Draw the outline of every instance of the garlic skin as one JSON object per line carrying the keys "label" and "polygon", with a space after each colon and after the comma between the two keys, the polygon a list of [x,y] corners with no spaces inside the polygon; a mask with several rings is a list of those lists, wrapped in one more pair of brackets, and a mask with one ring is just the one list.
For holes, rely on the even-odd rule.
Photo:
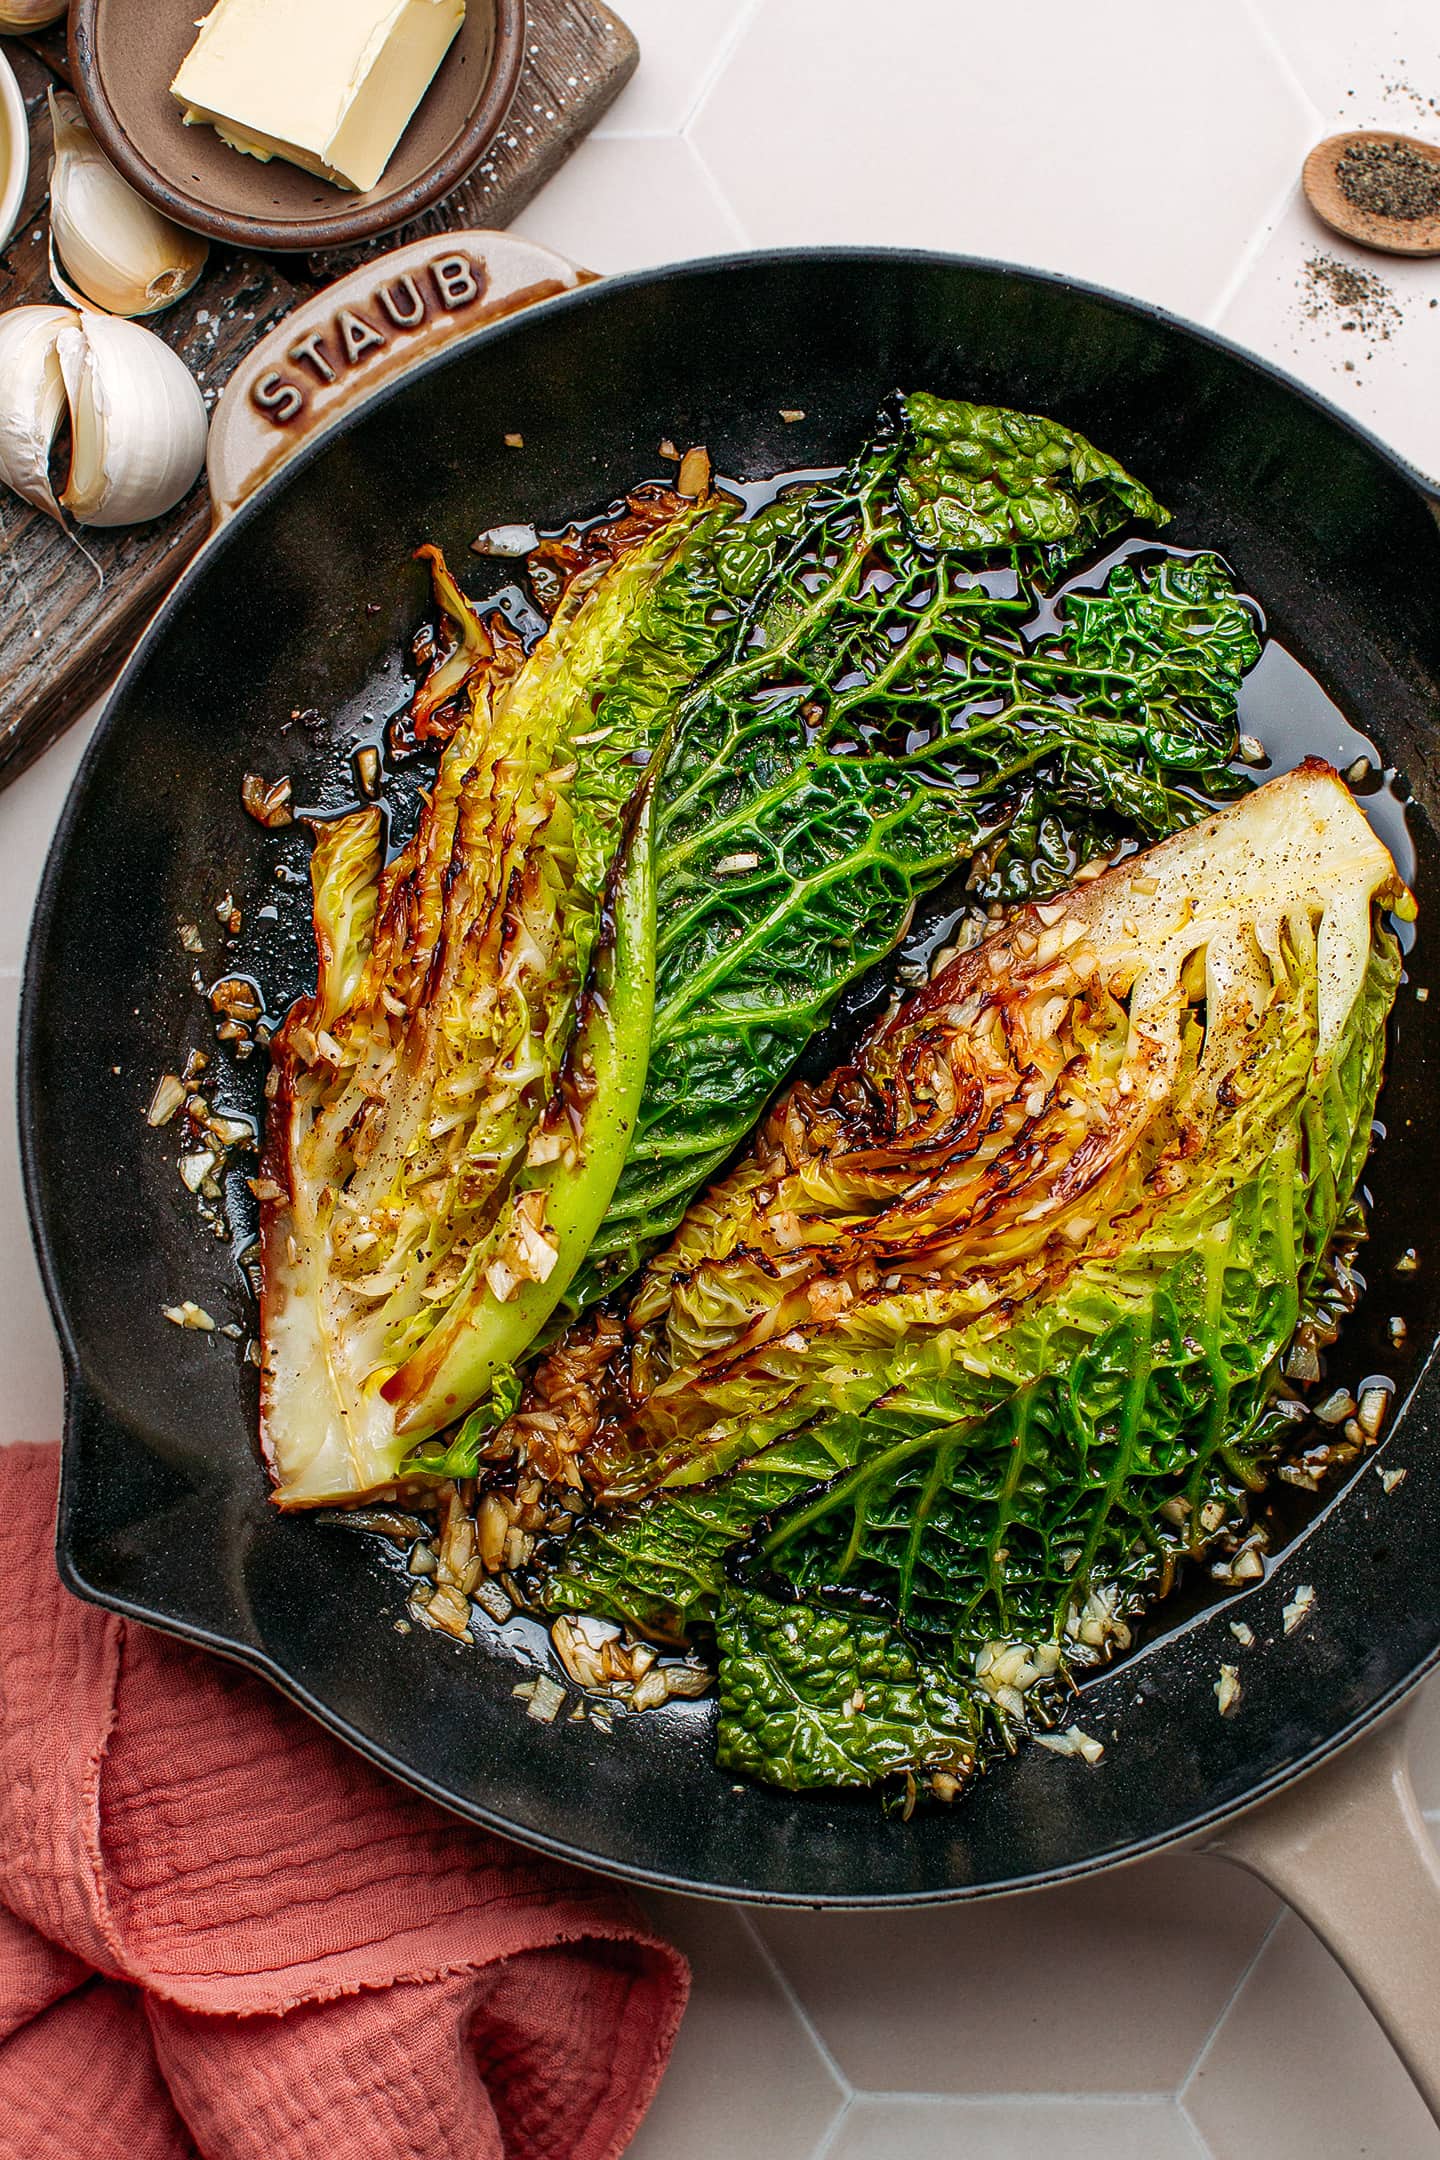
{"label": "garlic skin", "polygon": [[135,323],[83,309],[77,322],[60,327],[55,344],[72,419],[72,467],[61,503],[81,524],[104,527],[133,524],[164,514],[188,492],[204,462],[209,419],[200,390],[181,359],[155,335]]}
{"label": "garlic skin", "polygon": [[48,474],[50,451],[67,398],[57,350],[59,331],[77,322],[74,310],[49,305],[20,306],[0,316],[0,481],[61,523],[61,515]]}
{"label": "garlic skin", "polygon": [[174,224],[145,201],[110,164],[85,121],[73,95],[47,91],[54,135],[54,153],[50,178],[51,263],[65,274],[54,281],[66,296],[115,316],[130,318],[159,312],[183,296],[196,283],[208,257],[208,242]]}
{"label": "garlic skin", "polygon": [[38,30],[58,20],[65,12],[69,0],[27,0],[0,0],[0,34],[22,34]]}

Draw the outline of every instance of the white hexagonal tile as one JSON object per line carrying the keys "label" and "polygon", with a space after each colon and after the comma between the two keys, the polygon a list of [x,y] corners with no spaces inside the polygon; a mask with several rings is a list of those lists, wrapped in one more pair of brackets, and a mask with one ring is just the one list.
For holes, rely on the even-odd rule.
{"label": "white hexagonal tile", "polygon": [[1383,10],[1357,8],[1351,0],[1255,0],[1256,10],[1274,36],[1287,61],[1321,111],[1336,126],[1394,126],[1408,132],[1434,134],[1440,109],[1440,60],[1433,0],[1387,0]]}
{"label": "white hexagonal tile", "polygon": [[[1350,247],[1320,224],[1297,193],[1217,320],[1225,334],[1276,362],[1382,436],[1421,471],[1440,483],[1440,403],[1433,391],[1440,374],[1440,284],[1434,262],[1382,256]],[[1331,263],[1371,281],[1360,301],[1335,298]]]}
{"label": "white hexagonal tile", "polygon": [[34,897],[56,823],[65,804],[73,777],[93,729],[98,707],[92,707],[31,766],[0,793],[0,969],[19,968],[23,963]]}
{"label": "white hexagonal tile", "polygon": [[739,228],[704,167],[686,143],[675,136],[591,138],[579,148],[518,219],[512,230],[553,248],[585,268],[613,273],[731,249],[744,243]]}
{"label": "white hexagonal tile", "polygon": [[908,1913],[822,1914],[759,1911],[753,1917],[846,2078],[859,2089],[957,2094],[1174,2091],[1189,2067],[1278,1909],[1270,1893],[1232,1867],[1191,1856],[1165,1857],[1069,1887],[991,1903]]}
{"label": "white hexagonal tile", "polygon": [[1421,1808],[1433,1815],[1440,1811],[1440,1674],[1427,1680],[1416,1692],[1410,1712],[1410,1771]]}
{"label": "white hexagonal tile", "polygon": [[1246,1980],[1181,2098],[1215,2160],[1351,2160],[1440,2160],[1440,2133],[1378,2025],[1341,1969],[1301,1920],[1286,1914]]}
{"label": "white hexagonal tile", "polygon": [[640,43],[641,61],[636,74],[598,125],[600,134],[635,134],[679,132],[702,95],[748,15],[753,13],[760,0],[622,0],[620,12]]}
{"label": "white hexagonal tile", "polygon": [[1316,131],[1316,115],[1241,0],[1212,0],[1204,9],[1155,6],[1140,0],[1077,8],[1070,0],[1031,0],[1023,12],[955,6],[955,0],[915,0],[887,12],[882,36],[873,34],[869,10],[838,13],[831,0],[770,0],[748,24],[688,129],[755,244],[821,241],[908,243],[1007,257],[1126,288],[1193,315],[1206,315],[1222,297],[1247,246],[1280,200]]}
{"label": "white hexagonal tile", "polygon": [[0,1253],[0,1386],[0,1445],[54,1440],[59,1436],[63,1405],[63,1386],[58,1348],[29,1238],[21,1184],[13,1075],[20,984],[13,974],[0,975],[0,1043],[5,1046],[6,1080],[0,1105]]}
{"label": "white hexagonal tile", "polygon": [[743,1915],[734,1908],[654,1893],[644,1900],[656,1926],[691,1959],[692,1993],[671,2060],[655,2102],[627,2152],[627,2160],[735,2160],[742,2154],[770,2160],[809,2160],[848,2097],[763,1956]]}
{"label": "white hexagonal tile", "polygon": [[979,2160],[1035,2160],[1043,2154],[1064,2155],[1064,2160],[1204,2160],[1194,2131],[1175,2103],[1164,2099],[1087,2101],[1059,2095],[1044,2100],[971,2102],[914,2098],[857,2098],[846,2115],[835,2141],[826,2149],[823,2160],[915,2160],[920,2153],[936,2160],[973,2156]]}

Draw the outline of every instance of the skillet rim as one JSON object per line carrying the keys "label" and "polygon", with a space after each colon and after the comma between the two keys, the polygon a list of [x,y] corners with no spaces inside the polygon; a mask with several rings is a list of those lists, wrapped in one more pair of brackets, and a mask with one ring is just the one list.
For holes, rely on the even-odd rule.
{"label": "skillet rim", "polygon": [[[36,1009],[44,948],[55,912],[57,889],[88,778],[115,729],[124,697],[168,632],[171,620],[218,549],[242,531],[345,432],[426,377],[460,361],[477,343],[503,340],[539,313],[567,312],[596,304],[602,294],[723,272],[780,266],[873,263],[979,271],[1100,301],[1135,319],[1169,329],[1265,378],[1356,440],[1440,519],[1440,486],[1368,428],[1276,363],[1162,306],[1062,273],[951,251],[861,246],[802,246],[706,256],[603,278],[461,335],[340,413],[301,447],[208,535],[143,630],[107,695],[52,835],[32,914],[23,974],[17,1038],[17,1107],[22,1178],[32,1245],[63,1358],[65,1398],[55,1550],[60,1579],[77,1597],[216,1653],[258,1674],[363,1757],[449,1812],[524,1847],[638,1885],[716,1901],[807,1909],[861,1910],[923,1907],[1029,1892],[1108,1870],[1196,1840],[1290,1785],[1349,1745],[1390,1712],[1440,1661],[1440,1629],[1428,1654],[1334,1733],[1232,1797],[1111,1852],[1066,1861],[1005,1880],[905,1892],[805,1893],[697,1881],[594,1853],[448,1791],[358,1730],[261,1648],[96,1587],[85,1578],[70,1548],[75,1429],[89,1393],[53,1263],[39,1196]],[[1440,1348],[1436,1340],[1406,1389],[1407,1405],[1431,1377]],[[1316,1526],[1354,1492],[1353,1479],[1320,1509]]]}

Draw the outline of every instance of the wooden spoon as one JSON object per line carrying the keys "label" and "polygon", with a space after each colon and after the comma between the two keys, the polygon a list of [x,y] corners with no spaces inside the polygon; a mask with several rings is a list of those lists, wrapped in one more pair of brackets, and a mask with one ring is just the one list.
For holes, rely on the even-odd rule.
{"label": "wooden spoon", "polygon": [[1353,204],[1343,191],[1337,169],[1342,155],[1353,146],[1374,143],[1403,146],[1424,158],[1440,176],[1440,146],[1388,130],[1362,130],[1338,134],[1319,143],[1307,156],[1301,182],[1312,209],[1331,229],[1369,249],[1410,256],[1440,255],[1440,210],[1433,215],[1410,219],[1378,215]]}

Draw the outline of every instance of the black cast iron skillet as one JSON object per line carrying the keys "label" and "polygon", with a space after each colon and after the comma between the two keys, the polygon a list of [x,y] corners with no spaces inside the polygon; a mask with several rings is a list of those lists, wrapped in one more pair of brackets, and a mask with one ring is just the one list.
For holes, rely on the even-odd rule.
{"label": "black cast iron skillet", "polygon": [[[476,529],[518,515],[545,525],[594,509],[656,466],[658,440],[706,441],[718,471],[740,476],[842,460],[897,383],[1061,416],[1116,454],[1178,512],[1171,539],[1221,549],[1282,638],[1409,780],[1421,916],[1420,979],[1440,898],[1435,717],[1440,708],[1440,535],[1420,483],[1378,444],[1277,373],[1166,315],[1061,280],[953,257],[846,250],[743,258],[602,282],[474,336],[371,401],[264,487],[200,555],[145,636],[110,701],[55,842],[35,917],[22,1016],[21,1113],[29,1205],[69,1376],[58,1559],[79,1594],[243,1660],[388,1769],[451,1808],[535,1846],[649,1883],[746,1898],[860,1905],[947,1899],[1051,1882],[1204,1830],[1310,1767],[1394,1702],[1440,1655],[1440,1385],[1430,1361],[1440,1324],[1440,1211],[1429,1064],[1440,1007],[1402,989],[1377,1156],[1370,1295],[1349,1340],[1355,1365],[1397,1370],[1384,1322],[1403,1308],[1411,1347],[1397,1371],[1403,1403],[1377,1460],[1409,1475],[1387,1495],[1371,1456],[1242,1606],[1262,1647],[1237,1661],[1231,1604],[1212,1609],[1086,1689],[1082,1722],[1107,1745],[1095,1770],[1028,1749],[955,1806],[898,1823],[867,1798],[793,1797],[716,1774],[708,1705],[673,1706],[600,1736],[590,1724],[542,1726],[518,1714],[515,1654],[498,1640],[471,1651],[393,1626],[404,1592],[370,1542],[271,1511],[255,1456],[256,1377],[230,1343],[176,1330],[160,1307],[188,1295],[221,1318],[245,1318],[229,1251],[199,1235],[168,1146],[142,1120],[154,1079],[203,1026],[176,921],[201,918],[217,974],[212,899],[228,883],[257,927],[280,865],[303,869],[303,836],[263,834],[239,806],[243,772],[295,772],[298,800],[333,799],[343,742],[376,730],[386,666],[425,604],[411,548],[433,538],[463,567]],[[301,966],[277,923],[267,964],[274,1001],[300,985]],[[1214,1685],[1221,1661],[1243,1663],[1243,1715],[1220,1719]],[[1318,1592],[1310,1624],[1285,1638],[1280,1610],[1301,1579]],[[1410,1245],[1428,1261],[1400,1292],[1392,1262]]]}

